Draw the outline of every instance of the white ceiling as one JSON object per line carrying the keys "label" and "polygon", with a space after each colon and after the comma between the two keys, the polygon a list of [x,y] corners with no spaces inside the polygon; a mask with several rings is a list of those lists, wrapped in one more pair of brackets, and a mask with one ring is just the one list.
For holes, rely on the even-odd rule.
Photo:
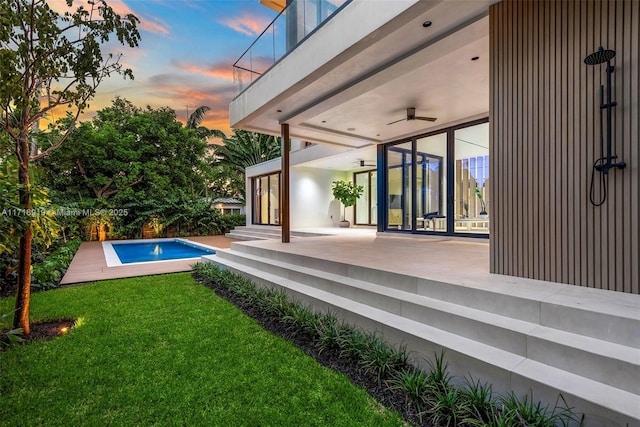
{"label": "white ceiling", "polygon": [[[363,151],[349,151],[333,158],[315,162],[308,166],[338,169],[352,169],[360,159],[375,163],[375,145],[450,126],[458,123],[489,116],[489,25],[486,10],[491,0],[474,2],[447,1],[411,17],[388,36],[334,67],[331,72],[317,77],[291,95],[277,100],[239,123],[242,128],[266,133],[279,134],[281,123],[289,123],[291,138],[315,142],[336,144],[356,148],[370,147]],[[404,121],[390,125],[386,123],[406,117],[407,107],[416,107],[416,115],[436,117],[437,122]],[[376,69],[357,75],[354,70],[361,70],[366,61],[374,61]],[[421,24],[427,19],[433,20],[433,26],[426,29]],[[400,43],[406,39],[409,52]],[[430,31],[437,31],[438,36],[430,37]],[[463,12],[476,16],[461,16]]]}

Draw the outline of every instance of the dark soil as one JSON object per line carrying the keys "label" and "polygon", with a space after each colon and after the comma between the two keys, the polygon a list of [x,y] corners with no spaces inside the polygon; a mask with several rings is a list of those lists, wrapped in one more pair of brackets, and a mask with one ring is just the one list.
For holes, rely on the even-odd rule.
{"label": "dark soil", "polygon": [[[75,319],[64,318],[62,319],[56,319],[30,323],[30,334],[27,336],[22,335],[21,337],[25,340],[25,343],[33,341],[44,340],[50,340],[67,333],[75,324]],[[0,334],[0,337],[4,337],[4,334]]]}
{"label": "dark soil", "polygon": [[231,302],[269,331],[288,340],[307,354],[315,359],[322,365],[344,374],[348,377],[353,384],[364,389],[381,404],[400,413],[406,421],[413,425],[428,427],[432,425],[424,421],[420,423],[418,415],[414,408],[407,404],[406,396],[402,392],[390,390],[383,385],[379,385],[374,378],[361,371],[353,362],[340,357],[337,351],[325,350],[320,353],[311,339],[303,335],[287,330],[284,324],[277,319],[265,315],[259,310],[242,302],[235,294],[226,290],[214,282],[194,274],[195,279],[200,283],[214,290],[216,294]]}

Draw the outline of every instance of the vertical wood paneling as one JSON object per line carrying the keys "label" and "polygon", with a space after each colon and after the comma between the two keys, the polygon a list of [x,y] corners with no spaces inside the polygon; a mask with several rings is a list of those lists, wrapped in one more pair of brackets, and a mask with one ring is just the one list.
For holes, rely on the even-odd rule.
{"label": "vertical wood paneling", "polygon": [[[640,148],[640,70],[640,2],[619,0],[545,1],[506,1],[493,5],[490,10],[491,81],[490,104],[492,221],[491,240],[491,272],[639,294],[640,266]],[[608,200],[603,206],[594,207],[588,202],[593,163],[600,155],[600,129],[599,88],[606,80],[605,65],[587,66],[582,60],[600,46],[615,50],[612,98],[619,104],[613,110],[613,154],[628,165],[624,171],[612,169],[607,180]],[[596,200],[600,196],[600,172],[595,173]]]}

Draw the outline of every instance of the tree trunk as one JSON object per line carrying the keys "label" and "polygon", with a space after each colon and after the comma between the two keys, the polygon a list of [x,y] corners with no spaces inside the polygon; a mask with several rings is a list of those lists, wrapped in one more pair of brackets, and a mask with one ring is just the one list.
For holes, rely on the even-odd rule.
{"label": "tree trunk", "polygon": [[[22,328],[25,335],[29,335],[30,331],[29,322],[29,310],[31,275],[31,262],[32,232],[31,221],[29,221],[26,229],[20,240],[20,245],[18,277],[14,322],[13,328]],[[20,187],[19,193],[20,197],[20,207],[25,210],[24,215],[28,215],[32,213],[29,173],[29,142],[28,133],[25,131],[20,134],[18,147],[19,170],[18,175]]]}

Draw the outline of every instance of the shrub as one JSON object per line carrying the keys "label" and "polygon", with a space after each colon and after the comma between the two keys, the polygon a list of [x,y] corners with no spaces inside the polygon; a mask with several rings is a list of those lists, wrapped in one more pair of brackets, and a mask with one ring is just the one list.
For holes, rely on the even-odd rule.
{"label": "shrub", "polygon": [[470,405],[467,414],[463,414],[465,423],[472,425],[483,425],[488,423],[496,408],[496,403],[491,385],[485,383],[481,383],[480,380],[476,380],[471,377],[466,377],[461,391],[465,399]]}
{"label": "shrub", "polygon": [[76,253],[81,243],[80,239],[75,239],[68,242],[53,252],[48,256],[41,263],[33,265],[32,270],[32,290],[44,290],[57,287],[59,283]]}
{"label": "shrub", "polygon": [[412,367],[408,367],[396,372],[393,377],[389,380],[389,388],[393,390],[398,390],[404,393],[407,399],[408,403],[414,407],[418,415],[421,422],[424,414],[425,405],[428,401],[429,384],[427,374],[422,370]]}
{"label": "shrub", "polygon": [[[562,395],[559,396],[554,407],[550,410],[548,405],[535,401],[532,394],[520,398],[512,392],[499,399],[502,406],[502,416],[506,418],[511,418],[516,417],[522,425],[534,425],[540,427],[554,427],[558,425],[567,426],[573,423],[583,423],[584,416],[581,418],[577,417],[568,406]],[[559,405],[562,400],[563,406]]]}
{"label": "shrub", "polygon": [[390,345],[379,337],[372,334],[369,338],[367,345],[361,355],[360,365],[368,372],[374,376],[379,385],[384,380],[390,378],[392,373],[402,370],[408,366],[408,356],[404,347],[402,346],[398,349]]}
{"label": "shrub", "polygon": [[23,342],[25,338],[22,338],[23,330],[22,328],[8,329],[4,329],[3,325],[8,324],[13,320],[8,313],[0,313],[0,350],[4,349],[4,348],[16,343]]}

